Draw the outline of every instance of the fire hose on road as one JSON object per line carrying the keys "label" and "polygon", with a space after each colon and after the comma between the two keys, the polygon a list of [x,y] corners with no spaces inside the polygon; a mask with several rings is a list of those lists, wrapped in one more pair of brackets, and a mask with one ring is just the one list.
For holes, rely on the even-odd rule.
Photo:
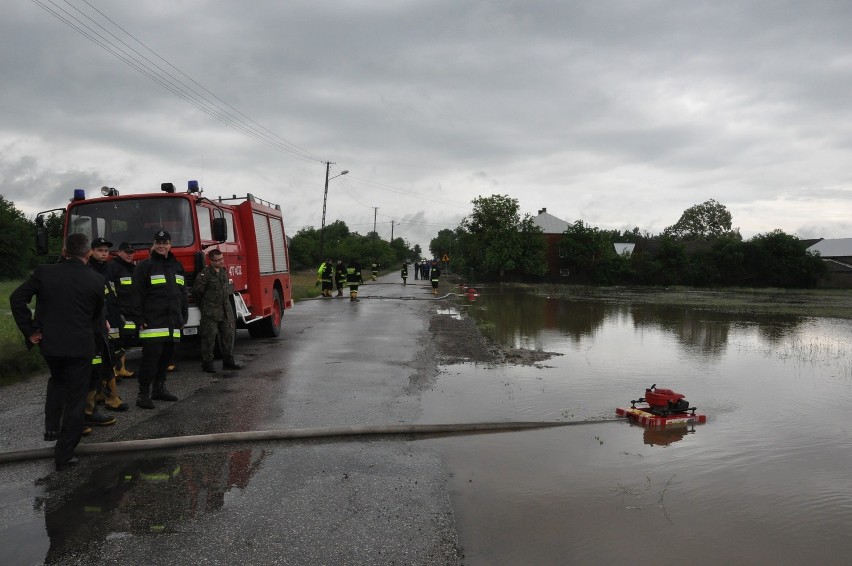
{"label": "fire hose on road", "polygon": [[[136,452],[244,442],[310,439],[344,437],[399,435],[430,435],[520,431],[518,430],[560,427],[576,425],[618,422],[623,419],[604,419],[600,420],[579,421],[463,423],[457,424],[424,424],[372,425],[233,432],[148,439],[106,442],[77,445],[74,455],[91,455]],[[23,450],[0,453],[0,464],[50,458],[54,457],[54,448],[48,448]]]}

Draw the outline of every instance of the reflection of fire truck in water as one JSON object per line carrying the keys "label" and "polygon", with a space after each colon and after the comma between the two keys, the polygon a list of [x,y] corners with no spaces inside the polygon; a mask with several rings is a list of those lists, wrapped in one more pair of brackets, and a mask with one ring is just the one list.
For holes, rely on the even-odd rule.
{"label": "reflection of fire truck in water", "polygon": [[[173,183],[163,183],[161,187],[165,194],[153,193],[120,196],[115,189],[103,187],[103,197],[86,199],[84,191],[78,189],[65,212],[64,235],[82,233],[93,239],[103,237],[113,244],[113,252],[121,242],[129,242],[137,249],[133,259],[139,260],[148,257],[155,232],[161,229],[168,231],[172,239],[172,252],[185,269],[188,289],[205,264],[205,253],[213,247],[222,251],[228,276],[233,285],[234,306],[238,328],[247,328],[252,337],[272,337],[279,336],[283,311],[292,306],[289,264],[281,208],[249,194],[245,197],[212,200],[202,196],[197,181],[189,181],[187,193],[176,193]],[[189,320],[183,331],[184,335],[197,334],[201,314],[190,298]],[[37,249],[46,254],[47,239],[42,212],[36,220],[38,226]]]}

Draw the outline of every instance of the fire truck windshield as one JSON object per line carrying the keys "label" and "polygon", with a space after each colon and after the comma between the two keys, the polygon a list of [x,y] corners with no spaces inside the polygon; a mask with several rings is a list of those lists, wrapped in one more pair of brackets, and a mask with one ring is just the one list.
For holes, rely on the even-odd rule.
{"label": "fire truck windshield", "polygon": [[189,246],[194,243],[194,230],[190,204],[187,199],[170,197],[155,198],[121,198],[83,202],[71,207],[67,233],[83,233],[91,239],[102,237],[113,243],[113,248],[117,248],[120,243],[127,242],[137,247],[149,246],[153,241],[154,234],[162,228],[170,233],[173,247]]}

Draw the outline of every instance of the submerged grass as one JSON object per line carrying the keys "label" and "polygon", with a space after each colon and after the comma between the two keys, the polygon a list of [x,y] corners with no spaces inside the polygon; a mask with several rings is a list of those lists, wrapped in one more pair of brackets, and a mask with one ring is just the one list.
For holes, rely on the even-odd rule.
{"label": "submerged grass", "polygon": [[627,304],[654,304],[708,309],[725,312],[807,316],[852,319],[852,289],[818,289],[798,290],[767,288],[758,289],[738,288],[706,289],[682,287],[654,288],[626,287],[606,287],[548,285],[536,287],[536,292],[554,297]]}

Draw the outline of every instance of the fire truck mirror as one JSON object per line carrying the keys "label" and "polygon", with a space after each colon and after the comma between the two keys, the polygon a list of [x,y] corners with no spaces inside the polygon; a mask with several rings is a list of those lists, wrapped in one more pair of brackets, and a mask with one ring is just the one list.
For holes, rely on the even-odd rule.
{"label": "fire truck mirror", "polygon": [[37,228],[36,235],[36,251],[38,255],[46,255],[49,249],[48,240],[48,235],[47,228],[42,225]]}
{"label": "fire truck mirror", "polygon": [[212,224],[213,239],[221,243],[227,241],[228,237],[228,233],[226,219],[222,217],[214,218],[213,217]]}

